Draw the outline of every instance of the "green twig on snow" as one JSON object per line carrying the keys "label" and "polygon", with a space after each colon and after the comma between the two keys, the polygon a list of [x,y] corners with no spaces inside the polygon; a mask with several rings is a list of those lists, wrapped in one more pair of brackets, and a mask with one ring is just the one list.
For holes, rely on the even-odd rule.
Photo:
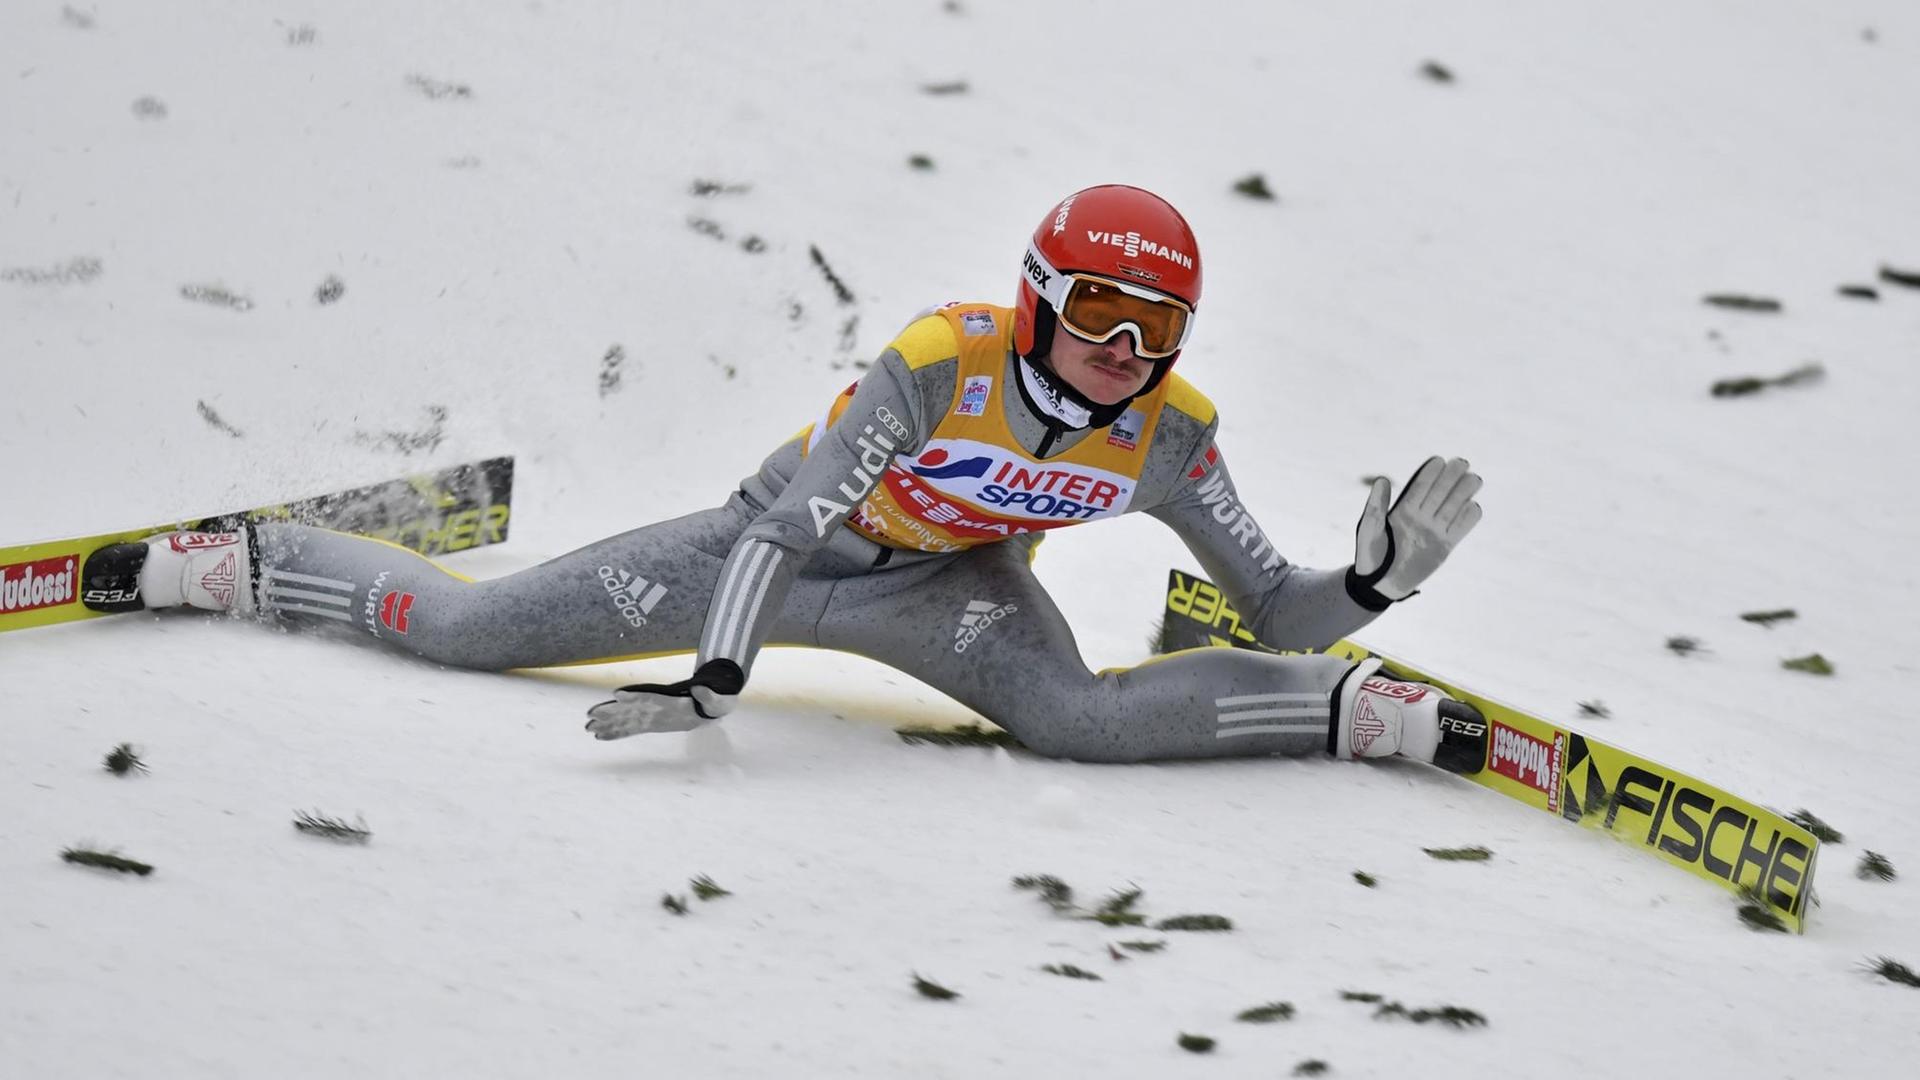
{"label": "green twig on snow", "polygon": [[1711,395],[1718,397],[1744,396],[1757,393],[1771,386],[1784,387],[1817,380],[1824,376],[1825,370],[1820,363],[1808,363],[1772,378],[1748,376],[1736,377],[1719,380],[1712,384]]}
{"label": "green twig on snow", "polygon": [[1802,808],[1787,816],[1787,820],[1807,830],[1823,843],[1842,844],[1844,839],[1842,834],[1805,808]]}
{"label": "green twig on snow", "polygon": [[945,746],[974,746],[985,747],[1002,746],[1015,749],[1020,745],[1011,733],[1001,730],[988,731],[977,723],[970,723],[961,727],[948,729],[924,728],[896,728],[896,734],[905,742],[911,744],[921,743]]}
{"label": "green twig on snow", "polygon": [[1152,925],[1154,929],[1162,931],[1181,931],[1220,932],[1233,930],[1231,920],[1223,916],[1212,914],[1189,914],[1164,918]]}
{"label": "green twig on snow", "polygon": [[1071,964],[1046,964],[1039,969],[1044,972],[1069,978],[1092,981],[1103,981],[1101,976]]}
{"label": "green twig on snow", "polygon": [[1777,300],[1772,298],[1732,293],[1717,293],[1704,296],[1703,301],[1709,305],[1727,309],[1765,313],[1777,313],[1783,310],[1783,305]]}
{"label": "green twig on snow", "polygon": [[118,776],[127,775],[131,772],[147,772],[148,768],[140,756],[138,750],[129,743],[122,742],[115,747],[103,760],[105,770]]}
{"label": "green twig on snow", "polygon": [[912,984],[915,990],[923,996],[930,999],[944,1001],[951,1000],[961,997],[959,993],[921,976],[917,972],[912,974]]}
{"label": "green twig on snow", "polygon": [[1738,916],[1748,928],[1757,932],[1788,932],[1788,927],[1771,908],[1759,890],[1749,887],[1741,890],[1740,897],[1745,901],[1737,910]]}
{"label": "green twig on snow", "polygon": [[362,819],[356,819],[356,823],[350,824],[341,819],[329,817],[315,812],[297,811],[293,824],[296,829],[304,833],[344,843],[366,844],[370,839],[371,833]]}
{"label": "green twig on snow", "polygon": [[1138,940],[1119,942],[1120,947],[1134,952],[1151,953],[1163,950],[1168,943],[1164,940],[1156,941]]}
{"label": "green twig on snow", "polygon": [[1856,869],[1856,876],[1864,880],[1892,881],[1898,876],[1891,862],[1885,856],[1868,849],[1863,855]]}
{"label": "green twig on snow", "polygon": [[1666,641],[1666,648],[1680,656],[1689,656],[1704,649],[1703,643],[1699,639],[1685,635],[1676,635],[1669,637]]}
{"label": "green twig on snow", "polygon": [[1890,981],[1912,987],[1920,987],[1920,975],[1905,965],[1888,957],[1883,956],[1869,962],[1868,970]]}
{"label": "green twig on snow", "polygon": [[1797,620],[1797,612],[1793,609],[1770,610],[1747,612],[1740,615],[1741,620],[1770,628],[1775,622]]}
{"label": "green twig on snow", "polygon": [[1177,1043],[1181,1048],[1193,1053],[1209,1053],[1216,1047],[1216,1040],[1208,1036],[1185,1033],[1178,1035]]}
{"label": "green twig on snow", "polygon": [[1061,880],[1051,875],[1027,875],[1014,878],[1012,883],[1015,888],[1037,892],[1040,898],[1057,912],[1070,912],[1075,910],[1072,888]]}
{"label": "green twig on snow", "polygon": [[68,848],[62,851],[62,859],[69,863],[134,874],[145,877],[153,871],[154,866],[111,853],[81,848]]}
{"label": "green twig on snow", "polygon": [[1109,896],[1089,918],[1109,926],[1136,926],[1145,924],[1145,915],[1131,910],[1144,892],[1138,886],[1125,890],[1119,890]]}
{"label": "green twig on snow", "polygon": [[1360,870],[1354,870],[1352,874],[1353,879],[1364,887],[1373,888],[1377,886],[1377,879],[1372,875]]}
{"label": "green twig on snow", "polygon": [[685,916],[689,910],[689,906],[684,898],[675,896],[669,893],[663,895],[661,899],[661,906],[677,916]]}
{"label": "green twig on snow", "polygon": [[689,882],[695,896],[702,901],[708,901],[718,898],[733,895],[730,891],[720,886],[708,875],[700,875]]}
{"label": "green twig on snow", "polygon": [[1275,196],[1268,186],[1264,176],[1259,173],[1254,173],[1236,182],[1233,186],[1234,191],[1244,196],[1263,201],[1274,201]]}
{"label": "green twig on snow", "polygon": [[1830,662],[1817,652],[1806,656],[1781,660],[1781,667],[1788,669],[1823,676],[1831,676],[1835,670]]}
{"label": "green twig on snow", "polygon": [[1269,1023],[1292,1019],[1295,1014],[1295,1008],[1290,1002],[1272,1002],[1244,1010],[1236,1016],[1236,1020],[1251,1023]]}
{"label": "green twig on snow", "polygon": [[1884,264],[1879,268],[1879,276],[1882,281],[1914,288],[1920,288],[1920,272],[1900,269]]}
{"label": "green twig on snow", "polygon": [[1481,862],[1488,861],[1493,855],[1490,849],[1483,846],[1472,846],[1455,848],[1422,848],[1424,852],[1434,859],[1444,861],[1462,861]]}

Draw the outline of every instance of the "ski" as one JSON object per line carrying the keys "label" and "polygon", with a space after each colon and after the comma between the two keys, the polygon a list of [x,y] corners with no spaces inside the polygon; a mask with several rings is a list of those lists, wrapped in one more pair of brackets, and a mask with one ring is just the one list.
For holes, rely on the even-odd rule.
{"label": "ski", "polygon": [[[1480,771],[1461,777],[1536,809],[1609,834],[1686,871],[1750,898],[1796,934],[1805,929],[1820,841],[1806,829],[1771,810],[1644,757],[1460,687],[1438,676],[1344,639],[1323,652],[1356,661],[1377,655],[1393,677],[1428,683],[1479,709],[1489,723],[1487,756]],[[1171,570],[1159,650],[1228,646],[1280,653],[1258,641],[1217,587],[1202,578]]]}
{"label": "ski", "polygon": [[104,547],[171,531],[229,532],[248,522],[292,522],[380,538],[430,557],[506,541],[510,522],[514,458],[502,456],[314,497],[236,512],[209,515],[100,535],[0,547],[0,632],[61,623],[111,614],[89,606],[134,608],[138,589],[117,588],[110,595],[84,596],[81,579],[88,556]]}

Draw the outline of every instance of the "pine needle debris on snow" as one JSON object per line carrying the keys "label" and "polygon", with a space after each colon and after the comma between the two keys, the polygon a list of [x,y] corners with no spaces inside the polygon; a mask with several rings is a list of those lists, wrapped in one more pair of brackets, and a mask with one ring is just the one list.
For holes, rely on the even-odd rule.
{"label": "pine needle debris on snow", "polygon": [[1835,670],[1831,663],[1818,652],[1806,656],[1781,660],[1781,666],[1786,669],[1803,672],[1820,676],[1832,676]]}
{"label": "pine needle debris on snow", "polygon": [[343,843],[365,844],[370,841],[371,832],[362,818],[350,824],[343,819],[333,818],[316,812],[298,811],[292,825],[303,833]]}
{"label": "pine needle debris on snow", "polygon": [[1424,852],[1434,859],[1442,861],[1458,861],[1481,862],[1488,861],[1493,855],[1490,849],[1483,846],[1472,846],[1455,848],[1422,848]]}
{"label": "pine needle debris on snow", "polygon": [[1856,869],[1856,876],[1863,880],[1893,881],[1897,876],[1895,869],[1889,860],[1883,855],[1868,849],[1863,855]]}
{"label": "pine needle debris on snow", "polygon": [[988,731],[977,723],[970,723],[961,727],[947,729],[925,728],[899,728],[894,732],[907,744],[926,744],[944,746],[965,746],[1018,748],[1020,745],[1011,733],[1002,730]]}
{"label": "pine needle debris on snow", "polygon": [[1842,844],[1844,839],[1841,833],[1804,807],[1787,816],[1787,820],[1807,830],[1823,843]]}
{"label": "pine needle debris on snow", "polygon": [[1869,962],[1868,971],[1889,981],[1912,987],[1920,987],[1920,976],[1904,964],[1887,957],[1883,956]]}
{"label": "pine needle debris on snow", "polygon": [[1073,979],[1093,981],[1103,981],[1102,976],[1070,964],[1046,964],[1039,969],[1044,972]]}
{"label": "pine needle debris on snow", "polygon": [[1224,932],[1233,930],[1232,921],[1226,917],[1214,914],[1187,914],[1165,918],[1153,924],[1153,929],[1164,931]]}
{"label": "pine needle debris on snow", "polygon": [[74,864],[145,876],[153,872],[154,866],[111,853],[82,848],[68,848],[62,851],[62,860]]}
{"label": "pine needle debris on snow", "polygon": [[115,747],[103,760],[103,768],[116,776],[122,776],[137,772],[144,773],[148,771],[148,767],[141,758],[137,749],[130,744],[122,742]]}
{"label": "pine needle debris on snow", "polygon": [[913,985],[915,990],[923,996],[930,999],[944,1001],[956,999],[963,995],[922,976],[916,972],[912,974]]}

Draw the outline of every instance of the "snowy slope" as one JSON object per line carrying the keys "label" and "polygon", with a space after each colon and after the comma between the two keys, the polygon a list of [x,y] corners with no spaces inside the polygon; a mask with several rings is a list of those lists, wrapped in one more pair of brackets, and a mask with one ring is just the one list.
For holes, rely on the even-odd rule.
{"label": "snowy slope", "polygon": [[[502,574],[635,524],[711,505],[829,399],[917,308],[948,299],[1011,299],[1020,244],[1053,199],[1102,180],[1147,185],[1183,207],[1202,239],[1210,288],[1183,371],[1223,405],[1222,448],[1266,532],[1300,563],[1343,564],[1368,473],[1406,474],[1427,452],[1465,453],[1487,477],[1485,524],[1428,590],[1362,636],[1498,697],[1569,719],[1581,699],[1608,703],[1593,732],[1783,809],[1810,807],[1848,834],[1825,852],[1813,929],[1802,939],[1748,932],[1728,896],[1646,857],[1426,769],[1300,760],[1109,768],[901,744],[893,725],[968,721],[956,704],[877,665],[822,653],[772,653],[722,730],[598,745],[579,730],[585,706],[638,675],[680,677],[684,660],[506,677],[450,671],[365,648],[188,617],[128,617],[0,637],[0,1058],[16,1076],[654,1075],[1272,1076],[1319,1057],[1339,1076],[1637,1074],[1847,1076],[1889,1071],[1920,1054],[1920,993],[1863,974],[1869,956],[1920,962],[1914,885],[1854,879],[1863,846],[1920,874],[1920,791],[1911,781],[1920,515],[1910,497],[1920,292],[1882,283],[1879,303],[1836,296],[1886,263],[1920,269],[1913,101],[1920,92],[1920,10],[1901,0],[1317,4],[714,3],[31,3],[0,9],[0,543],[66,535],[325,490],[498,452],[520,457],[513,543],[448,561],[467,574]],[[1178,543],[1149,519],[1060,533],[1039,560],[1094,667],[1138,662]],[[1218,911],[1238,927],[1115,964],[1106,943],[1143,935],[1059,919],[1007,881],[1052,872],[1092,899],[1132,882],[1154,915]],[[1339,990],[1478,1009],[1490,1026],[1465,1033],[1376,1020]],[[1813,361],[1830,371],[1822,384],[1716,400],[1711,382]],[[295,808],[366,817],[373,844],[334,848],[288,827]],[[60,864],[61,848],[115,846],[160,868],[126,880]],[[676,919],[658,901],[704,872],[736,893]],[[152,775],[116,781],[96,764],[120,740],[144,746]],[[1710,291],[1778,297],[1774,316],[1703,306]],[[1420,848],[1482,843],[1498,854],[1485,866],[1431,861]],[[1231,1020],[1266,1000],[1293,1001],[1299,1017],[1268,1029]],[[1818,650],[1838,666],[1831,680],[1781,670],[1778,660]],[[182,299],[183,285],[248,296],[247,312]],[[914,970],[966,995],[944,1005],[913,994]],[[100,260],[93,280],[36,281],[82,257]],[[1801,616],[1768,632],[1736,616],[1779,606]],[[1256,171],[1280,197],[1256,203],[1230,185]],[[600,393],[604,355],[625,351],[619,389]],[[839,303],[809,250],[815,247],[854,295]],[[1177,1048],[1181,1031],[1219,1038],[1211,1058]],[[1097,970],[1100,984],[1040,973],[1047,962]],[[1683,660],[1661,646],[1684,633],[1710,650]]]}

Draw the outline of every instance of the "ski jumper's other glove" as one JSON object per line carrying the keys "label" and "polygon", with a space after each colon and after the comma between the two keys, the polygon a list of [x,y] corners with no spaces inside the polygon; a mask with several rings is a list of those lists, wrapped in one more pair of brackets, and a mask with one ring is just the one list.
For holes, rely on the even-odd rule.
{"label": "ski jumper's other glove", "polygon": [[616,689],[614,700],[600,703],[588,710],[589,720],[585,727],[599,740],[611,740],[641,733],[688,731],[714,721],[732,711],[745,682],[745,674],[735,661],[718,657],[700,666],[691,678],[670,684],[638,684]]}
{"label": "ski jumper's other glove", "polygon": [[1389,509],[1390,483],[1384,476],[1375,478],[1356,530],[1356,557],[1346,576],[1346,590],[1354,601],[1370,611],[1383,611],[1392,603],[1412,595],[1481,519],[1482,509],[1472,498],[1483,483],[1464,458],[1445,459],[1435,456],[1422,463]]}

